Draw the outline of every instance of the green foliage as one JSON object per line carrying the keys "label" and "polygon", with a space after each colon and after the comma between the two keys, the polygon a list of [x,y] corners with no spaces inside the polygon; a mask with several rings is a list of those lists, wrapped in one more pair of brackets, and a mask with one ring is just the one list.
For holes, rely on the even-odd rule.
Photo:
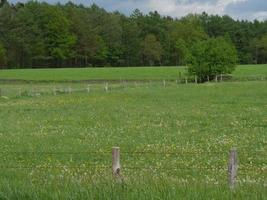
{"label": "green foliage", "polygon": [[71,56],[71,48],[75,43],[75,36],[70,33],[69,31],[69,27],[70,25],[68,20],[64,15],[64,14],[59,8],[51,6],[45,5],[44,4],[43,12],[38,14],[40,14],[40,22],[39,26],[40,26],[43,32],[43,35],[45,35],[45,47],[47,51],[48,55],[57,60],[63,60]]}
{"label": "green foliage", "polygon": [[[267,57],[264,44],[264,37],[267,33],[267,21],[260,22],[256,20],[252,22],[248,21],[236,21],[228,16],[207,15],[206,13],[199,15],[195,15],[191,14],[180,19],[161,16],[157,11],[144,14],[139,10],[135,10],[129,17],[117,12],[108,12],[94,4],[90,6],[77,5],[71,2],[64,4],[53,4],[41,3],[38,1],[29,1],[25,3],[9,4],[6,0],[2,0],[0,6],[0,40],[6,48],[7,68],[44,67],[78,67],[101,66],[133,66],[156,65],[172,66],[177,65],[185,65],[189,50],[192,46],[201,41],[214,37],[225,37],[228,41],[234,45],[237,50],[238,58],[238,63],[266,63]],[[150,37],[153,35],[157,41]]]}
{"label": "green foliage", "polygon": [[175,48],[177,55],[176,55],[178,59],[179,60],[177,64],[180,65],[185,65],[187,59],[190,54],[189,50],[186,43],[183,39],[178,39],[175,44]]}
{"label": "green foliage", "polygon": [[266,34],[260,38],[256,39],[255,39],[251,42],[251,46],[254,58],[254,60],[256,64],[261,63],[267,63],[267,34]]}
{"label": "green foliage", "polygon": [[0,68],[3,68],[6,64],[6,51],[1,42],[0,43]]}
{"label": "green foliage", "polygon": [[221,38],[214,38],[199,42],[194,45],[191,50],[191,54],[188,59],[188,63],[189,65],[188,70],[190,75],[196,75],[203,82],[207,80],[209,75],[209,79],[214,79],[216,75],[223,74],[231,74],[235,69],[237,61],[237,57],[235,47],[230,43],[226,42],[224,38],[220,37]]}
{"label": "green foliage", "polygon": [[160,64],[161,62],[161,58],[163,51],[160,43],[155,36],[156,35],[150,34],[146,36],[142,45],[143,47],[143,54],[145,58],[145,59],[149,64],[151,66],[156,64]]}

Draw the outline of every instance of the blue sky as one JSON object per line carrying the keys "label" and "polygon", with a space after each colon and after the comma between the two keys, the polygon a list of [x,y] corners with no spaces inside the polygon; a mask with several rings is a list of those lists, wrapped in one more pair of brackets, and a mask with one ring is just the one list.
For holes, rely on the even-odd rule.
{"label": "blue sky", "polygon": [[[204,11],[210,14],[217,14],[222,15],[227,14],[231,16],[236,19],[244,19],[253,20],[251,19],[267,20],[267,0],[72,0],[72,2],[79,4],[90,5],[93,3],[95,3],[109,11],[117,10],[123,13],[128,14],[132,12],[136,7],[145,13],[156,10],[163,15],[167,15],[175,17],[179,17],[184,16],[189,13],[201,13]],[[54,3],[58,2],[65,3],[69,0],[45,0],[47,2]],[[19,1],[24,2],[28,0],[8,0],[12,3]]]}

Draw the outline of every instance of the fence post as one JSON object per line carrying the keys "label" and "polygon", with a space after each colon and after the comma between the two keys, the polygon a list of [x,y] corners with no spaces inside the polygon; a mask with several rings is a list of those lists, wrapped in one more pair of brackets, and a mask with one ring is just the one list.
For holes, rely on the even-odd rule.
{"label": "fence post", "polygon": [[55,86],[53,89],[53,95],[57,95],[57,92]]}
{"label": "fence post", "polygon": [[232,149],[231,149],[229,157],[228,172],[228,177],[229,185],[231,189],[234,189],[237,177],[238,166],[237,159],[237,150],[238,149],[234,148]]}
{"label": "fence post", "polygon": [[72,89],[70,85],[68,88],[68,93],[72,93]]}
{"label": "fence post", "polygon": [[198,79],[196,75],[195,77],[195,83],[197,84],[198,83]]}
{"label": "fence post", "polygon": [[21,88],[19,88],[18,96],[21,97],[22,95]]}
{"label": "fence post", "polygon": [[107,93],[109,89],[108,86],[108,82],[106,82],[105,86],[105,90]]}
{"label": "fence post", "polygon": [[112,150],[112,170],[113,174],[115,177],[119,177],[121,173],[120,160],[120,148],[118,147],[113,147]]}
{"label": "fence post", "polygon": [[188,84],[188,80],[186,76],[185,83]]}

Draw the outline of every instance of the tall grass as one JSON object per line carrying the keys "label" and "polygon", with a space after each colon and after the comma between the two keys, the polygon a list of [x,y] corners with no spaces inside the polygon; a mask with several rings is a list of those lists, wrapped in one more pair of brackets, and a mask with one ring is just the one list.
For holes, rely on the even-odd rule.
{"label": "tall grass", "polygon": [[[164,88],[162,84],[148,84],[133,85],[105,92],[102,85],[95,85],[100,88],[89,93],[81,92],[58,94],[46,93],[40,96],[24,96],[18,97],[10,94],[10,99],[0,98],[0,199],[7,199],[264,199],[266,195],[266,134],[267,128],[266,123],[267,81],[258,82],[193,84],[183,85],[171,84]],[[238,148],[239,169],[237,189],[231,192],[227,185],[227,172],[228,152],[233,146]],[[114,145],[121,147],[121,158],[123,181],[115,181],[111,174],[111,149]],[[45,89],[50,84],[39,84],[29,85],[19,85],[27,89],[36,88]],[[9,91],[17,91],[18,84],[5,84],[0,87]],[[84,88],[84,85],[75,84],[76,89]]]}

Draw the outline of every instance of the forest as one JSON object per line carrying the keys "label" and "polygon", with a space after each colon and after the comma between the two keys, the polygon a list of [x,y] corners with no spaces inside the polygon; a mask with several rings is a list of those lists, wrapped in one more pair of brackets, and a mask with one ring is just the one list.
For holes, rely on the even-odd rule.
{"label": "forest", "polygon": [[209,15],[205,13],[199,14],[191,14],[178,19],[167,16],[161,16],[156,10],[146,14],[137,9],[132,12],[130,16],[125,15],[117,11],[109,12],[95,4],[89,6],[77,5],[71,2],[64,4],[51,4],[32,1],[25,3],[12,4],[6,0],[1,0],[0,9],[0,69],[13,68],[53,68],[72,67],[147,66],[179,66],[187,64],[186,58],[192,51],[192,47],[197,43],[212,38],[222,38],[236,48],[239,64],[260,64],[267,63],[267,21],[258,21],[236,20],[228,16]]}

